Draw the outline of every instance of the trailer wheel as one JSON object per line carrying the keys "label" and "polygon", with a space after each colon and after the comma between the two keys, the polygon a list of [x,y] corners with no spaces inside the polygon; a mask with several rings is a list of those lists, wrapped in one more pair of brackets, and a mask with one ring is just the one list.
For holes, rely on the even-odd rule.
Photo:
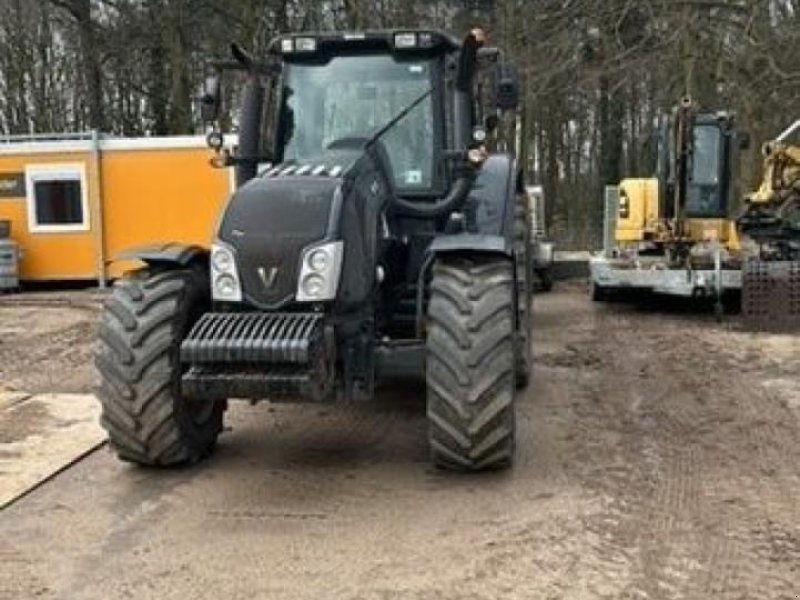
{"label": "trailer wheel", "polygon": [[104,308],[99,334],[100,341],[96,359],[100,382],[97,394],[102,406],[101,423],[108,433],[110,445],[120,459],[144,465],[163,467],[196,462],[211,453],[222,426],[223,403],[192,402],[182,397],[180,388],[182,371],[179,359],[180,344],[187,331],[209,305],[207,277],[202,269],[159,269],[143,268],[118,281]]}
{"label": "trailer wheel", "polygon": [[434,264],[428,315],[427,357],[426,372],[430,451],[434,464],[441,468],[460,471],[475,471],[504,468],[512,464],[515,439],[515,388],[514,275],[512,261],[495,257],[468,258],[452,257],[437,260]]}
{"label": "trailer wheel", "polygon": [[518,194],[515,206],[514,233],[514,250],[517,267],[516,271],[517,293],[517,327],[515,345],[515,373],[516,383],[519,388],[528,386],[531,370],[532,291],[531,232],[531,220],[525,195]]}

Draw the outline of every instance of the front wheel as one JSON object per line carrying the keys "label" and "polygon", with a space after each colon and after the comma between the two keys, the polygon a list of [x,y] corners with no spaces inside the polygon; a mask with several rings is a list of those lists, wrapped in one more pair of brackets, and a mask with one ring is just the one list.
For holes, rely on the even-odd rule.
{"label": "front wheel", "polygon": [[100,340],[96,361],[101,381],[97,393],[102,406],[101,423],[108,433],[110,445],[120,459],[148,466],[170,466],[198,461],[210,453],[222,428],[223,404],[210,401],[190,401],[181,395],[180,344],[190,327],[208,307],[208,281],[202,269],[179,269],[159,270],[146,268],[130,274],[118,281],[104,308],[99,334]]}
{"label": "front wheel", "polygon": [[430,448],[433,462],[438,467],[460,471],[476,471],[509,467],[513,459],[515,439],[515,336],[514,268],[510,260],[495,257],[439,258],[434,264],[428,315],[427,355],[426,374]]}

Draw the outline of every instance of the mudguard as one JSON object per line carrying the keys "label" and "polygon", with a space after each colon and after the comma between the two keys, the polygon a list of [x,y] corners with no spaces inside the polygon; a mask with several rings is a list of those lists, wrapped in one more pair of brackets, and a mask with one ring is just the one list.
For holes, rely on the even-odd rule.
{"label": "mudguard", "polygon": [[477,234],[461,233],[463,234],[442,235],[435,238],[429,247],[428,252],[434,255],[453,252],[475,251],[477,252],[502,254],[508,256],[512,255],[513,247],[504,236],[500,235],[484,234]]}
{"label": "mudguard", "polygon": [[115,257],[114,261],[126,261],[137,260],[150,265],[162,265],[167,264],[185,267],[197,260],[208,258],[209,250],[200,246],[172,242],[164,244],[160,244],[129,249]]}
{"label": "mudguard", "polygon": [[517,172],[515,159],[505,154],[495,154],[488,157],[479,171],[464,207],[467,232],[454,234],[443,234],[435,237],[428,249],[428,253],[434,255],[442,253],[472,251],[503,254],[509,256],[513,255],[513,233],[515,197],[520,183],[520,177]]}

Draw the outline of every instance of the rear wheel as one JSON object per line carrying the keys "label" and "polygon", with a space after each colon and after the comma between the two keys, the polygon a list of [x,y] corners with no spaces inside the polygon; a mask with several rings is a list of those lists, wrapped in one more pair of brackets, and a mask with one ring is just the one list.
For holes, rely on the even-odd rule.
{"label": "rear wheel", "polygon": [[100,340],[96,363],[100,376],[100,384],[97,394],[102,406],[101,424],[108,432],[110,445],[120,459],[150,466],[170,466],[200,460],[211,452],[222,428],[222,403],[188,401],[181,394],[180,345],[189,328],[209,306],[207,277],[201,269],[158,270],[145,268],[120,280],[105,305],[99,336]]}
{"label": "rear wheel", "polygon": [[427,358],[426,373],[430,447],[433,461],[438,467],[461,471],[475,471],[508,467],[513,461],[515,428],[515,388],[514,275],[512,262],[504,258],[488,257],[468,258],[452,257],[437,260],[434,265],[428,316]]}

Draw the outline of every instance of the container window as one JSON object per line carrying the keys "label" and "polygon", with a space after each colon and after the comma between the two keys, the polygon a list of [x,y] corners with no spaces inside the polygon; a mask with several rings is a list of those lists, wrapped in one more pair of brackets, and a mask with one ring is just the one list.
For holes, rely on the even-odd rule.
{"label": "container window", "polygon": [[71,169],[60,168],[56,169],[39,167],[29,169],[26,174],[27,179],[29,222],[30,230],[42,232],[77,231],[87,230],[89,226],[85,191],[84,172],[82,167]]}

